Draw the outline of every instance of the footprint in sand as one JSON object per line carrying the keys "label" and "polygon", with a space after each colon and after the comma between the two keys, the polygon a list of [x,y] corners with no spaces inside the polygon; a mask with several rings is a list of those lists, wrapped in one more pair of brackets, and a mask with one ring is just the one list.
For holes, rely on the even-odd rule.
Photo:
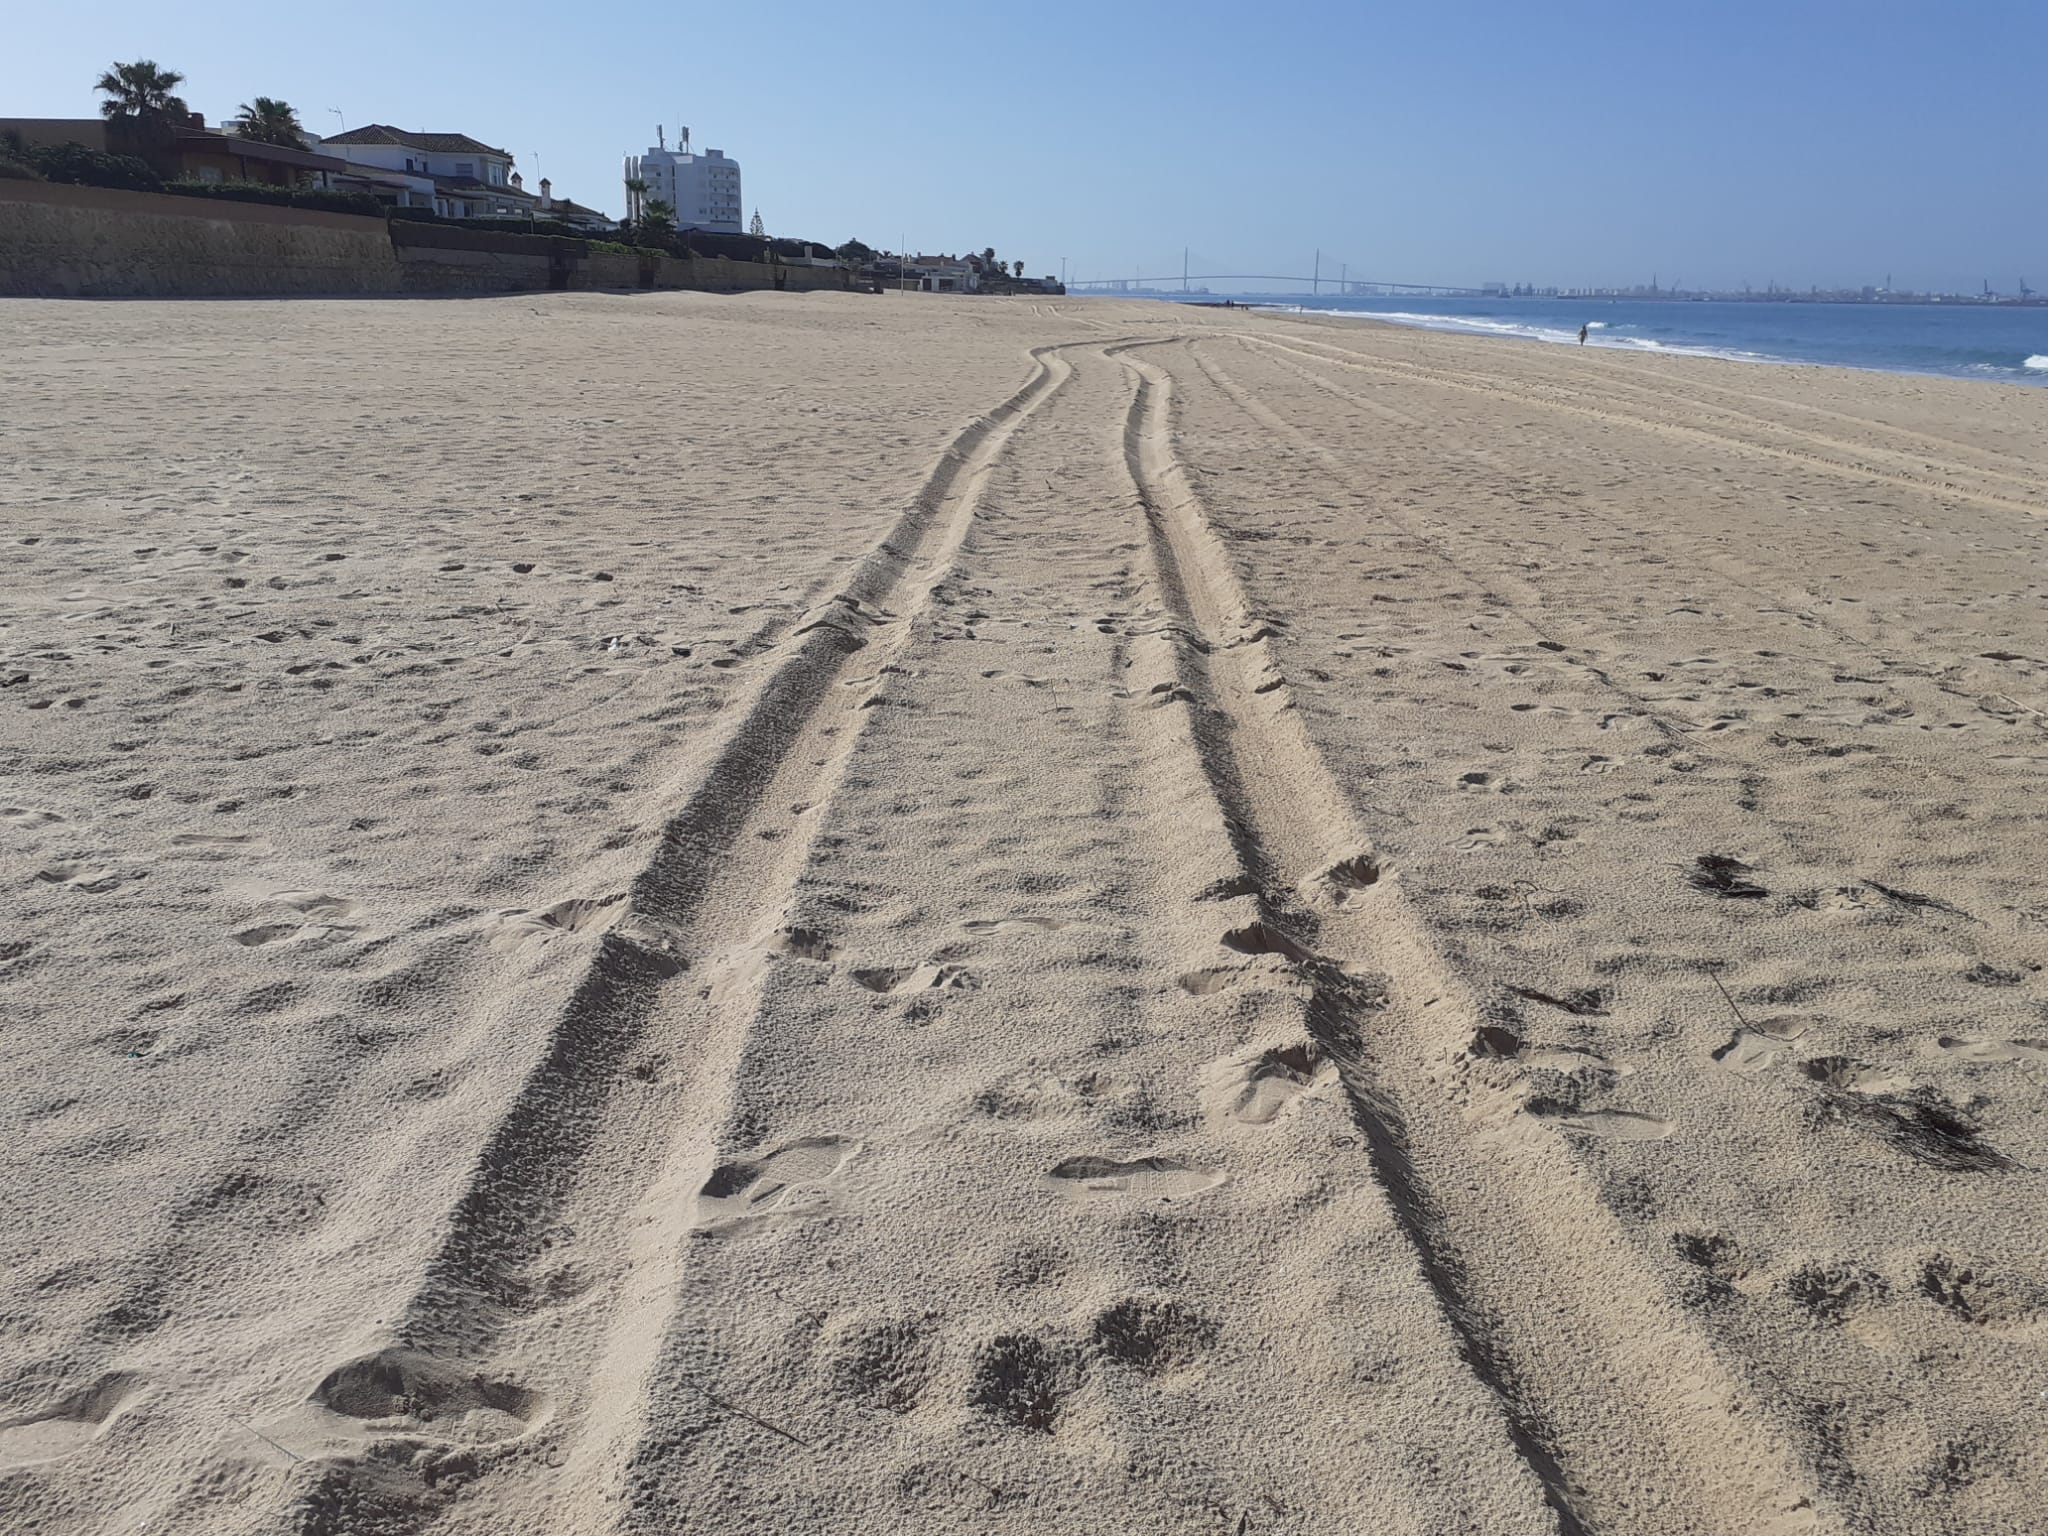
{"label": "footprint in sand", "polygon": [[273,846],[260,837],[251,835],[211,834],[184,833],[173,835],[170,840],[171,846],[200,853],[237,853],[250,857],[266,857],[274,852]]}
{"label": "footprint in sand", "polygon": [[1630,1075],[1633,1069],[1615,1064],[1596,1053],[1570,1046],[1530,1044],[1510,1030],[1497,1026],[1481,1026],[1467,1047],[1466,1054],[1474,1059],[1494,1058],[1511,1061],[1521,1068],[1543,1070],[1604,1080]]}
{"label": "footprint in sand", "polygon": [[294,916],[255,925],[232,934],[236,943],[249,948],[268,947],[284,943],[331,944],[348,938],[358,930],[350,921],[362,913],[361,905],[351,899],[315,891],[283,891],[270,894],[266,902],[286,908]]}
{"label": "footprint in sand", "polygon": [[1456,786],[1461,790],[1473,793],[1511,793],[1517,786],[1500,774],[1487,770],[1473,770],[1460,774]]}
{"label": "footprint in sand", "polygon": [[1809,1079],[1826,1087],[1873,1097],[1905,1093],[1914,1085],[1908,1077],[1844,1057],[1831,1055],[1800,1063],[1799,1070]]}
{"label": "footprint in sand", "polygon": [[37,808],[21,807],[0,807],[0,821],[17,828],[27,830],[64,821],[64,817],[55,812]]}
{"label": "footprint in sand", "polygon": [[851,972],[852,979],[861,987],[871,992],[888,993],[900,990],[923,990],[937,988],[959,990],[973,990],[976,984],[968,972],[957,966],[927,962],[915,967],[893,967],[858,969]]}
{"label": "footprint in sand", "polygon": [[1809,1020],[1796,1016],[1784,1016],[1754,1023],[1737,1030],[1729,1041],[1712,1053],[1712,1059],[1729,1070],[1745,1075],[1757,1075],[1775,1066],[1791,1054],[1791,1047],[1809,1031]]}
{"label": "footprint in sand", "polygon": [[1362,853],[1334,863],[1314,878],[1327,900],[1334,906],[1343,907],[1358,899],[1362,893],[1379,884],[1387,872],[1382,860],[1370,853]]}
{"label": "footprint in sand", "polygon": [[144,1397],[139,1377],[124,1372],[106,1375],[39,1412],[0,1420],[0,1469],[11,1469],[57,1460],[83,1449]]}
{"label": "footprint in sand", "polygon": [[1058,919],[1029,916],[1014,916],[995,919],[969,920],[961,924],[964,931],[975,934],[989,934],[1007,931],[1034,932],[1054,932],[1069,925]]}
{"label": "footprint in sand", "polygon": [[1258,921],[1226,932],[1219,941],[1227,948],[1245,955],[1278,955],[1291,962],[1302,963],[1314,958],[1311,952],[1283,930],[1273,925]]}
{"label": "footprint in sand", "polygon": [[251,948],[265,947],[290,940],[304,931],[299,925],[291,923],[256,924],[248,928],[236,931],[232,936],[237,944]]}
{"label": "footprint in sand", "polygon": [[1066,1197],[1079,1203],[1115,1203],[1189,1198],[1224,1184],[1228,1175],[1219,1170],[1169,1157],[1151,1156],[1125,1162],[1100,1156],[1083,1156],[1066,1159],[1047,1172],[1046,1181]]}
{"label": "footprint in sand", "polygon": [[1945,1054],[1970,1064],[2016,1064],[2030,1081],[2038,1085],[2048,1085],[2048,1041],[2032,1040],[1999,1040],[1950,1037],[1941,1037],[1937,1043],[1939,1049]]}
{"label": "footprint in sand", "polygon": [[362,909],[360,903],[351,899],[320,892],[294,890],[277,892],[270,899],[311,920],[326,922],[342,922],[359,915]]}
{"label": "footprint in sand", "polygon": [[1638,1112],[1614,1109],[1603,1109],[1562,1115],[1544,1117],[1566,1130],[1585,1136],[1623,1141],[1644,1141],[1666,1139],[1677,1129],[1673,1122]]}
{"label": "footprint in sand", "polygon": [[705,1228],[722,1228],[765,1216],[821,1216],[833,1208],[835,1188],[844,1181],[840,1178],[863,1146],[854,1138],[831,1135],[795,1140],[752,1160],[727,1163],[716,1169],[699,1192],[695,1224]]}
{"label": "footprint in sand", "polygon": [[820,930],[798,926],[782,929],[769,944],[773,952],[815,961],[829,961],[837,952],[836,948]]}
{"label": "footprint in sand", "polygon": [[313,1391],[311,1401],[330,1415],[356,1421],[383,1434],[430,1429],[436,1439],[472,1446],[500,1444],[521,1438],[549,1419],[552,1405],[545,1395],[514,1382],[491,1379],[474,1370],[422,1351],[395,1345],[352,1360],[330,1372]]}
{"label": "footprint in sand", "polygon": [[85,893],[102,894],[112,891],[127,881],[144,878],[144,873],[140,871],[128,874],[82,862],[64,862],[51,865],[38,872],[37,879],[49,883],[62,885]]}
{"label": "footprint in sand", "polygon": [[627,896],[621,894],[607,897],[566,899],[543,909],[505,909],[492,918],[492,947],[501,952],[515,950],[531,942],[542,941],[562,935],[606,928],[622,917],[628,906]]}
{"label": "footprint in sand", "polygon": [[1335,1081],[1336,1071],[1312,1041],[1274,1047],[1250,1046],[1209,1064],[1202,1071],[1201,1098],[1206,1112],[1212,1120],[1224,1120],[1251,1125],[1269,1125],[1293,1102],[1320,1086]]}

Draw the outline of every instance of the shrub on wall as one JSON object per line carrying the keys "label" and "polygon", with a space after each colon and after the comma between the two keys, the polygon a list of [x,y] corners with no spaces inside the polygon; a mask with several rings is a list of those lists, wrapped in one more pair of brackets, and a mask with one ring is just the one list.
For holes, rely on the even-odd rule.
{"label": "shrub on wall", "polygon": [[371,193],[341,192],[310,188],[295,188],[248,182],[209,182],[182,180],[166,184],[162,189],[173,194],[377,217],[381,217],[386,211]]}
{"label": "shrub on wall", "polygon": [[374,195],[362,192],[342,192],[330,190],[310,189],[296,193],[291,206],[309,209],[374,217],[383,217],[387,210]]}
{"label": "shrub on wall", "polygon": [[94,150],[74,142],[58,146],[24,146],[15,158],[49,182],[142,191],[160,191],[163,183],[155,172],[140,158]]}
{"label": "shrub on wall", "polygon": [[400,207],[387,210],[391,218],[489,232],[552,235],[585,240],[592,238],[591,232],[586,228],[559,220],[521,217],[446,217],[426,208]]}

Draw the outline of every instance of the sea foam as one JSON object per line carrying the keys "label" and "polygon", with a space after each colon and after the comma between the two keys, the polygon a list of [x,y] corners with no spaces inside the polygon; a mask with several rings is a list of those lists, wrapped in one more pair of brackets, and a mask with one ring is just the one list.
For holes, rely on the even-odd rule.
{"label": "sea foam", "polygon": [[2030,370],[2039,370],[2048,371],[2048,355],[2037,354],[2026,357],[2023,367]]}
{"label": "sea foam", "polygon": [[[1467,335],[1498,336],[1568,345],[1579,342],[1576,329],[1500,320],[1488,317],[1389,311],[1332,311],[1357,318]],[[1595,335],[1590,345],[1671,355],[1720,358],[1724,360],[1766,362],[1780,361],[1765,355],[1731,348],[1669,343],[1650,338],[1622,335],[1601,339],[1596,333],[1608,329],[1608,321],[1591,320],[1584,322]],[[2048,358],[2041,365],[2048,368]]]}

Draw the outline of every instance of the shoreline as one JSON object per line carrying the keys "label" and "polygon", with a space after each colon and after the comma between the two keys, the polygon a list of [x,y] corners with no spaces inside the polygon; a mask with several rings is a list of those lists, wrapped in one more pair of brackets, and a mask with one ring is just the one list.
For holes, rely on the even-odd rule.
{"label": "shoreline", "polygon": [[[1597,333],[1612,322],[1594,320],[1595,333],[1587,349],[1669,357],[1700,357],[1712,360],[1800,368],[1841,368],[1856,372],[1923,378],[1945,378],[1975,384],[2004,384],[2030,389],[2048,387],[2048,343],[2041,352],[2027,354],[2024,364],[2002,376],[1992,375],[1986,365],[1959,365],[1947,368],[1776,355],[1735,347],[1700,343],[1648,341],[1633,345],[1625,338],[1602,339]],[[1326,308],[1280,297],[1234,300],[1235,308],[1278,314],[1324,315],[1351,321],[1369,321],[1401,328],[1493,340],[1538,342],[1550,346],[1577,346],[1575,329],[1532,321],[1518,324],[1497,322],[1495,318]],[[1821,309],[1863,308],[1880,313],[1907,310],[1966,312],[1966,306],[1883,304],[1853,304],[1845,302],[1811,305]],[[1159,296],[1131,302],[1156,302],[1197,307],[1221,307],[1221,300],[1188,300]],[[1706,301],[1627,301],[1585,300],[1584,304],[1635,302],[1693,308]],[[1984,369],[1980,374],[1967,371],[1973,366]]]}

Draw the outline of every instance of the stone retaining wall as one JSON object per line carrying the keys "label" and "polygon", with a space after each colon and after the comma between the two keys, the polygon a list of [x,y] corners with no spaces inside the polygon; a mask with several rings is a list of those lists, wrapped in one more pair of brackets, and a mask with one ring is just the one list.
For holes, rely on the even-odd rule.
{"label": "stone retaining wall", "polygon": [[660,289],[735,292],[781,288],[792,291],[841,290],[852,284],[846,269],[800,267],[708,257],[653,257],[598,251],[573,238],[378,219],[224,200],[0,179],[0,296],[87,297],[460,295],[562,289]]}
{"label": "stone retaining wall", "polygon": [[400,267],[382,219],[227,201],[0,179],[0,295],[46,296],[356,295],[401,291]]}

